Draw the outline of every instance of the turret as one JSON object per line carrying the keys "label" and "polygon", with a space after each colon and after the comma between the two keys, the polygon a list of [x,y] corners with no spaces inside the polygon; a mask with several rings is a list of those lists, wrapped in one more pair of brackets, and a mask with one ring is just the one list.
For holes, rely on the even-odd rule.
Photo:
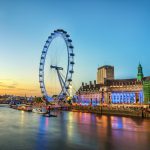
{"label": "turret", "polygon": [[137,81],[142,81],[143,77],[144,77],[142,67],[140,63],[139,64],[138,68]]}

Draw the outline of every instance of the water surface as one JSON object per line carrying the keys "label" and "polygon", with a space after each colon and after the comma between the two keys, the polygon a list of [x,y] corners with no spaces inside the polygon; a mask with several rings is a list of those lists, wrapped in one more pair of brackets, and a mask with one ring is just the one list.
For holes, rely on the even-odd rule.
{"label": "water surface", "polygon": [[146,119],[133,118],[110,116],[98,116],[94,114],[87,113],[71,112],[56,112],[58,116],[57,118],[46,118],[41,115],[33,113],[15,110],[10,108],[4,107],[0,107],[0,150],[44,150],[49,149],[54,150],[61,149],[67,150],[71,149],[84,150],[127,150],[148,150],[150,146],[150,120]]}

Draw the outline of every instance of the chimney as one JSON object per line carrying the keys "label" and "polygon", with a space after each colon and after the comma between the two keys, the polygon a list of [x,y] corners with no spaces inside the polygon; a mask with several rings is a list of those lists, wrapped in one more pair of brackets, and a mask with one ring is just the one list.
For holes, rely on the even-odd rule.
{"label": "chimney", "polygon": [[89,87],[93,86],[92,85],[92,81],[89,82]]}
{"label": "chimney", "polygon": [[84,82],[82,82],[82,88],[84,86]]}

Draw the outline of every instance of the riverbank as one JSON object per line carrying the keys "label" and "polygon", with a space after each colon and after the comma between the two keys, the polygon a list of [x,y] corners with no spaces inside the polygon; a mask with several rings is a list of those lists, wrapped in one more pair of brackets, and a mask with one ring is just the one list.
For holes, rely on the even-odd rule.
{"label": "riverbank", "polygon": [[9,107],[9,105],[7,104],[0,104],[0,107]]}
{"label": "riverbank", "polygon": [[[103,115],[107,115],[124,116],[132,117],[145,118],[150,118],[150,108],[143,105],[110,105],[91,106],[73,105],[68,105],[68,104],[63,106],[57,105],[52,105],[50,106],[51,110],[63,110],[79,112],[93,113]],[[31,111],[32,111],[33,108],[41,108],[41,111],[43,107],[44,107],[46,110],[48,106],[41,106],[31,105],[22,104],[23,105],[13,105],[10,107],[18,110]]]}
{"label": "riverbank", "polygon": [[106,106],[81,106],[77,105],[72,107],[72,111],[80,112],[93,113],[103,115],[108,115],[125,116],[135,117],[144,118],[150,118],[150,109],[148,108],[144,108],[140,106],[123,106],[125,105],[119,106],[110,106],[112,105]]}

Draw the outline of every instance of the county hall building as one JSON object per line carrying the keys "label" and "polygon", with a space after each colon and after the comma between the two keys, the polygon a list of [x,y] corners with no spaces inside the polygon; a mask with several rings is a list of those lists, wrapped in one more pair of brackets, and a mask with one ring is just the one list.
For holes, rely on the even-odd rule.
{"label": "county hall building", "polygon": [[93,105],[97,105],[101,103],[108,103],[106,104],[115,103],[127,103],[125,104],[134,103],[146,103],[146,104],[150,103],[150,76],[148,77],[144,77],[141,64],[139,64],[138,69],[137,78],[125,79],[115,79],[114,76],[114,66],[112,66],[106,65],[98,68],[97,73],[97,82],[96,80],[92,83],[90,80],[89,84],[85,83],[83,83],[77,92],[78,100],[77,98],[77,103],[79,103],[83,105],[87,105],[91,104]]}

